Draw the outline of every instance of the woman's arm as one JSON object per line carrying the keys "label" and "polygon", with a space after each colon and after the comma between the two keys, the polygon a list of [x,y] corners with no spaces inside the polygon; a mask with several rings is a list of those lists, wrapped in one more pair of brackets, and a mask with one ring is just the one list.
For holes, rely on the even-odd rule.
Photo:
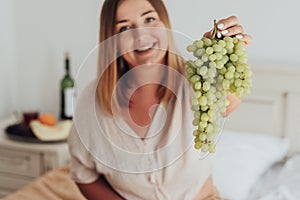
{"label": "woman's arm", "polygon": [[95,182],[88,184],[83,184],[77,183],[78,186],[82,194],[89,200],[103,200],[101,199],[110,200],[124,200],[108,183],[103,175],[101,175]]}
{"label": "woman's arm", "polygon": [[238,107],[241,102],[241,99],[239,98],[234,94],[230,94],[226,97],[230,102],[230,103],[226,108],[226,112],[222,115],[225,117],[229,115]]}
{"label": "woman's arm", "polygon": [[199,191],[195,198],[193,199],[196,200],[202,200],[207,198],[207,197],[212,195],[214,190],[212,189],[214,189],[212,175],[210,175],[207,179],[202,187]]}

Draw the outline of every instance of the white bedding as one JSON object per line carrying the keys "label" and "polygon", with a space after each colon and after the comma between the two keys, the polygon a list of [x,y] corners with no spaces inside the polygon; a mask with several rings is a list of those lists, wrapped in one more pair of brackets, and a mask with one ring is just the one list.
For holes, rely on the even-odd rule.
{"label": "white bedding", "polygon": [[287,155],[289,144],[286,139],[259,133],[251,132],[244,132],[228,130],[223,130],[219,143],[217,145],[217,161],[213,176],[214,182],[220,193],[223,198],[235,200],[248,200],[250,195],[252,194],[251,190],[256,184],[262,175],[275,163],[283,159]]}
{"label": "white bedding", "polygon": [[283,163],[279,163],[275,165],[264,174],[253,189],[248,199],[251,200],[255,199],[260,200],[300,200],[300,154],[293,156]]}

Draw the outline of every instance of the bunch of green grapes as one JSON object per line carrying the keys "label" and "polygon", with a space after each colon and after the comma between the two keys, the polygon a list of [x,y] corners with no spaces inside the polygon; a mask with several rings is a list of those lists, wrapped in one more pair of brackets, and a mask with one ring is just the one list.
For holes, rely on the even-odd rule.
{"label": "bunch of green grapes", "polygon": [[231,102],[225,97],[233,92],[239,99],[245,94],[249,94],[252,83],[251,77],[252,73],[247,62],[248,62],[247,53],[245,50],[245,43],[234,37],[215,38],[217,30],[216,25],[216,21],[214,21],[214,32],[212,38],[203,37],[202,39],[194,41],[193,43],[187,47],[187,52],[192,52],[195,59],[193,60],[188,60],[186,64],[186,70],[189,82],[192,84],[194,91],[194,96],[192,100],[192,108],[194,112],[194,116],[193,125],[198,127],[193,134],[195,136],[194,143],[195,149],[199,149],[203,152],[215,153],[215,138],[220,129],[219,121],[224,113],[226,115],[226,108]]}

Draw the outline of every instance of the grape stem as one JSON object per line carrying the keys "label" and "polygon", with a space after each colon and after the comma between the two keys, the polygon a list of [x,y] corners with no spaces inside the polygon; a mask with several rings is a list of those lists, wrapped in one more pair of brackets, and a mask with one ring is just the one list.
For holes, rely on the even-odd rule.
{"label": "grape stem", "polygon": [[217,30],[217,23],[215,19],[214,20],[214,26],[213,33],[211,39],[215,39],[216,38]]}

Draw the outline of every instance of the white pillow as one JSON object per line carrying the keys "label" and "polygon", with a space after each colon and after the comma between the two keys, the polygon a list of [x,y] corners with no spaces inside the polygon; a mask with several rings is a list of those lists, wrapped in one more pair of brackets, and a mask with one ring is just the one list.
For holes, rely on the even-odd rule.
{"label": "white pillow", "polygon": [[214,183],[218,189],[222,197],[237,200],[246,200],[251,189],[262,174],[272,165],[283,158],[287,154],[289,146],[288,140],[273,136],[263,134],[248,132],[240,132],[229,130],[223,130],[219,141],[217,145],[217,160],[215,169],[213,175]]}

